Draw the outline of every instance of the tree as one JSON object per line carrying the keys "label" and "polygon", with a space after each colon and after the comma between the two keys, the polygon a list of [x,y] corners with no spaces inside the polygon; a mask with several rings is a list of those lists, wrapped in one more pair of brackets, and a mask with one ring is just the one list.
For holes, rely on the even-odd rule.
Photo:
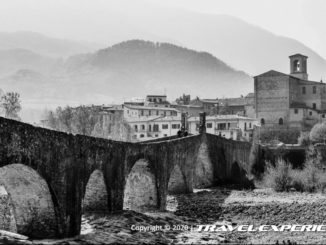
{"label": "tree", "polygon": [[310,136],[310,140],[314,142],[325,142],[326,140],[326,124],[324,123],[318,123],[311,129]]}
{"label": "tree", "polygon": [[81,106],[77,108],[74,116],[75,125],[77,130],[77,133],[85,135],[91,135],[94,128],[98,120],[98,118],[96,115],[95,108],[91,107],[91,108],[85,106]]}
{"label": "tree", "polygon": [[6,119],[7,118],[13,119],[17,120],[20,120],[20,118],[18,114],[21,110],[21,107],[20,94],[16,92],[9,92],[7,93],[1,97],[1,102],[0,106],[4,109]]}
{"label": "tree", "polygon": [[57,130],[59,128],[58,125],[58,119],[56,117],[55,113],[53,111],[49,111],[48,113],[47,111],[46,119],[45,121],[47,126],[53,129]]}
{"label": "tree", "polygon": [[73,123],[74,115],[73,110],[71,107],[67,106],[63,109],[60,107],[57,108],[57,113],[58,119],[61,124],[63,132],[64,131],[70,133],[72,133],[73,129]]}

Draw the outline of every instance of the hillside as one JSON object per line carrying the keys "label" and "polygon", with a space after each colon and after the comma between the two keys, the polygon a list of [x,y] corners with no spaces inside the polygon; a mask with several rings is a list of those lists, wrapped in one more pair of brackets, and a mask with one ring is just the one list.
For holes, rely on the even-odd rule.
{"label": "hillside", "polygon": [[65,57],[76,54],[81,53],[94,51],[100,47],[100,45],[95,43],[91,43],[78,41],[74,41],[65,39],[60,39],[46,36],[35,32],[20,31],[18,32],[0,32],[0,50],[4,50],[23,49],[31,51],[42,55],[54,57]]}
{"label": "hillside", "polygon": [[[107,27],[99,34],[101,38],[102,42],[106,41],[112,44],[128,39],[148,39],[148,36],[153,35],[160,36],[160,40],[172,40],[168,42],[171,43],[184,46],[191,49],[206,51],[217,57],[233,67],[243,70],[253,76],[257,75],[272,69],[287,73],[289,72],[289,65],[288,56],[296,53],[300,53],[309,56],[308,65],[309,77],[314,80],[319,81],[321,77],[326,77],[326,60],[305,44],[297,40],[277,35],[258,26],[249,23],[235,17],[225,15],[201,13],[193,12],[181,9],[164,7],[142,1],[138,2],[131,8],[135,11],[131,11],[124,13],[114,14],[115,9],[110,9],[105,18]],[[89,28],[87,31],[95,33]],[[302,32],[307,31],[302,28]],[[95,22],[100,20],[94,19]]]}
{"label": "hillside", "polygon": [[[106,92],[113,95],[119,95],[127,98],[148,93],[163,93],[165,89],[170,97],[175,97],[183,93],[208,97],[219,97],[224,95],[235,96],[252,91],[253,87],[252,80],[248,75],[241,71],[237,71],[207,52],[199,52],[174,45],[166,43],[155,43],[147,41],[134,40],[117,44],[92,54],[75,56],[68,59],[65,65],[66,71],[77,76],[81,74],[87,74],[87,76],[95,76],[98,80],[105,79],[105,86],[111,90]],[[109,92],[113,90],[119,93]],[[226,86],[232,83],[232,86]]]}
{"label": "hillside", "polygon": [[[27,59],[17,59],[15,51],[12,58],[2,60],[4,67],[10,67],[10,74],[2,75],[0,79],[1,88],[5,91],[16,91],[20,93],[24,108],[52,108],[59,105],[99,104],[118,103],[133,97],[147,96],[146,94],[167,93],[169,99],[173,99],[184,93],[207,98],[213,98],[225,96],[237,96],[253,91],[252,78],[245,73],[234,69],[207,52],[199,52],[167,43],[156,43],[139,40],[132,40],[117,44],[93,53],[76,55],[64,60],[60,59],[52,60],[41,55],[37,55],[32,52],[27,52],[31,57]],[[12,51],[2,52],[10,55]],[[44,65],[48,69],[43,69]],[[16,66],[17,70],[13,71]]]}

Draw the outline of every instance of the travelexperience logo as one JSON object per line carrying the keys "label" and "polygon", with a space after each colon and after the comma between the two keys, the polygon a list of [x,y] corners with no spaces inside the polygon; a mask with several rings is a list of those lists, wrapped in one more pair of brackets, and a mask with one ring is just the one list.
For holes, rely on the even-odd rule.
{"label": "travelexperience logo", "polygon": [[237,226],[231,225],[198,225],[194,227],[193,226],[193,231],[202,232],[231,232],[235,231],[240,232],[268,232],[272,231],[277,232],[287,232],[285,231],[294,232],[326,232],[326,225],[271,225],[262,225],[258,226],[250,225],[235,225]]}
{"label": "travelexperience logo", "polygon": [[262,225],[258,226],[252,225],[242,225],[222,224],[214,225],[146,225],[148,226],[140,225],[131,225],[131,230],[135,231],[144,232],[167,231],[171,230],[176,231],[181,231],[202,232],[272,232],[317,232],[326,232],[326,225]]}

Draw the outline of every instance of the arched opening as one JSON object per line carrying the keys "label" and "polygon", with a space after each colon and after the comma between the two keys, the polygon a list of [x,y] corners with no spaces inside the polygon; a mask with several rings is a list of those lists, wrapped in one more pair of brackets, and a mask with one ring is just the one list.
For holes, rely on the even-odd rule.
{"label": "arched opening", "polygon": [[283,125],[283,118],[279,118],[279,125]]}
{"label": "arched opening", "polygon": [[95,170],[90,176],[90,177],[86,186],[85,194],[83,200],[82,204],[83,206],[83,213],[90,212],[108,212],[108,197],[105,183],[104,178],[102,171],[98,170]]}
{"label": "arched opening", "polygon": [[239,166],[237,162],[234,162],[231,167],[231,179],[232,179],[237,182],[238,181],[240,180],[241,176],[241,171]]}
{"label": "arched opening", "polygon": [[15,217],[12,202],[10,197],[5,187],[6,186],[4,186],[0,184],[0,230],[4,230],[13,232],[17,232],[16,220]]}
{"label": "arched opening", "polygon": [[263,118],[262,117],[260,123],[261,121],[261,125],[265,125],[265,119]]}
{"label": "arched opening", "polygon": [[186,193],[188,189],[186,183],[185,178],[181,170],[180,166],[176,164],[173,169],[170,175],[170,178],[168,184],[168,190],[169,194],[175,194],[182,193]]}
{"label": "arched opening", "polygon": [[231,182],[239,185],[239,187],[244,188],[249,188],[251,189],[255,187],[254,184],[253,180],[248,178],[246,170],[239,166],[238,162],[235,161],[232,165],[231,168],[231,173],[230,180]]}
{"label": "arched opening", "polygon": [[294,60],[294,70],[295,72],[299,72],[301,68],[300,67],[300,61],[298,60]]}
{"label": "arched opening", "polygon": [[158,201],[157,200],[157,193],[156,180],[155,175],[150,171],[149,164],[146,160],[142,159],[137,161],[131,170],[127,178],[124,190],[124,198],[123,209],[129,210],[142,211],[150,209],[156,209]]}
{"label": "arched opening", "polygon": [[[22,164],[12,164],[0,168],[0,208],[5,212],[0,212],[0,217],[4,222],[3,229],[19,233],[34,238],[50,238],[56,236],[56,219],[51,194],[48,186],[46,182],[34,169]],[[10,216],[4,219],[5,214]]]}

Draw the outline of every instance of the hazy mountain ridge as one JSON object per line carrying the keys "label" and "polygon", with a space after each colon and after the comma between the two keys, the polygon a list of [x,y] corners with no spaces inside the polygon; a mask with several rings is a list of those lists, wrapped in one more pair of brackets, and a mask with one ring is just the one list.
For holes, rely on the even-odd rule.
{"label": "hazy mountain ridge", "polygon": [[[137,69],[142,69],[149,70],[149,68],[154,69],[161,69],[162,65],[166,68],[171,68],[175,66],[186,68],[192,67],[196,69],[205,69],[220,72],[234,73],[236,70],[227,65],[227,64],[206,52],[199,52],[167,43],[156,43],[148,41],[138,40],[129,40],[101,50],[93,54],[80,55],[71,57],[67,62],[68,67],[82,68],[85,66],[102,69],[125,69],[126,66],[131,66]],[[241,72],[244,76],[245,72]]]}
{"label": "hazy mountain ridge", "polygon": [[95,50],[99,49],[101,45],[94,43],[85,42],[68,40],[69,39],[60,39],[46,36],[39,33],[34,32],[22,31],[17,32],[0,32],[0,50],[22,49],[29,50],[36,53],[47,56],[54,57],[67,57],[75,54],[95,51]]}
{"label": "hazy mountain ridge", "polygon": [[[253,76],[257,75],[272,69],[282,71],[280,72],[289,73],[289,65],[288,56],[296,53],[300,53],[309,56],[308,65],[308,71],[312,80],[320,80],[321,76],[326,78],[326,60],[313,50],[297,40],[277,35],[258,26],[254,25],[232,16],[215,14],[198,13],[181,9],[159,7],[149,3],[147,9],[141,12],[135,11],[131,12],[126,15],[119,16],[119,19],[126,19],[124,25],[118,29],[119,22],[115,15],[110,15],[110,28],[105,30],[104,34],[113,38],[111,41],[120,42],[123,38],[127,34],[136,38],[144,38],[146,35],[136,29],[127,29],[128,25],[136,26],[150,33],[175,40],[188,48],[196,50],[203,50],[210,53],[232,66],[247,72]],[[302,28],[302,32],[306,31]]]}
{"label": "hazy mountain ridge", "polygon": [[[82,54],[70,57],[66,60],[55,60],[52,68],[47,72],[34,68],[26,69],[17,64],[17,70],[10,75],[2,76],[0,80],[1,87],[6,91],[12,90],[21,93],[23,102],[35,105],[74,104],[106,104],[114,102],[121,102],[125,99],[143,96],[150,93],[161,93],[167,92],[169,98],[175,98],[183,93],[187,93],[204,97],[216,97],[229,94],[235,96],[252,91],[252,78],[242,71],[237,71],[207,52],[199,52],[167,43],[155,43],[148,41],[132,40],[117,44],[94,53]],[[228,86],[231,82],[234,86]]]}
{"label": "hazy mountain ridge", "polygon": [[66,65],[69,69],[70,73],[76,74],[88,71],[92,74],[97,75],[106,76],[107,85],[120,90],[117,86],[121,83],[130,88],[130,91],[126,90],[121,95],[125,97],[131,97],[148,93],[155,91],[162,93],[166,88],[169,95],[175,97],[184,92],[215,97],[222,96],[218,88],[228,83],[234,83],[238,90],[229,93],[236,94],[249,91],[252,88],[251,79],[246,73],[235,70],[210,54],[205,52],[199,52],[167,43],[155,43],[148,41],[136,40],[132,40],[117,44],[105,49],[100,50],[92,55],[73,57],[67,61]]}

